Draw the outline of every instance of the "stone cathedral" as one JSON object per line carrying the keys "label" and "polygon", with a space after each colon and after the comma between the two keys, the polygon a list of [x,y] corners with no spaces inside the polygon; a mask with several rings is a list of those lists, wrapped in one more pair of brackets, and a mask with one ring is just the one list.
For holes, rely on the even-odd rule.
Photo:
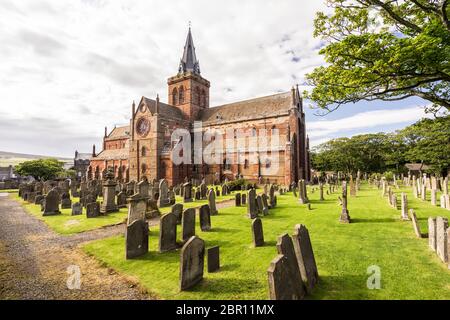
{"label": "stone cathedral", "polygon": [[[138,181],[145,177],[149,180],[166,178],[171,185],[180,183],[188,179],[205,179],[207,183],[225,179],[232,180],[240,177],[253,182],[261,181],[288,185],[300,179],[310,180],[309,140],[306,134],[305,121],[301,96],[297,86],[283,93],[241,101],[219,106],[210,107],[210,82],[202,77],[198,60],[196,55],[190,27],[177,74],[167,80],[168,88],[168,103],[161,102],[158,96],[154,99],[142,97],[138,104],[132,103],[130,122],[127,126],[115,127],[109,134],[106,128],[103,140],[103,150],[96,155],[95,146],[87,174],[88,178],[101,178],[106,169],[113,169],[116,177],[123,181]],[[250,137],[265,129],[268,135],[272,132],[277,132],[278,136],[277,145],[265,145],[258,149],[265,152],[255,154],[257,161],[250,161],[250,151],[224,153],[219,163],[209,164],[202,162],[176,164],[173,160],[173,150],[178,142],[172,140],[171,136],[175,129],[185,129],[194,137],[194,124],[201,121],[201,130],[243,131],[248,132]],[[275,164],[270,156],[275,152],[279,155]],[[234,136],[235,141],[241,136]]]}

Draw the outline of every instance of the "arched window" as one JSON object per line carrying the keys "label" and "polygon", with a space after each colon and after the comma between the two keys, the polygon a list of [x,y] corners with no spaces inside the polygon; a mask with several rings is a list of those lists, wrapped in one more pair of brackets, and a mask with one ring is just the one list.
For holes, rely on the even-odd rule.
{"label": "arched window", "polygon": [[147,150],[145,146],[144,145],[141,149],[141,156],[145,157],[146,155],[147,157]]}
{"label": "arched window", "polygon": [[270,168],[271,164],[271,161],[268,157],[265,161],[265,168]]}
{"label": "arched window", "polygon": [[179,103],[182,104],[184,103],[184,88],[182,85],[179,89]]}
{"label": "arched window", "polygon": [[244,164],[244,168],[247,169],[249,168],[249,163],[248,159],[245,159]]}
{"label": "arched window", "polygon": [[178,97],[178,93],[177,88],[174,88],[172,94],[172,101],[173,105],[177,105]]}
{"label": "arched window", "polygon": [[141,166],[141,170],[142,174],[145,174],[147,170],[147,165],[146,164],[142,164]]}
{"label": "arched window", "polygon": [[254,126],[252,129],[252,135],[254,138],[257,134],[257,130]]}

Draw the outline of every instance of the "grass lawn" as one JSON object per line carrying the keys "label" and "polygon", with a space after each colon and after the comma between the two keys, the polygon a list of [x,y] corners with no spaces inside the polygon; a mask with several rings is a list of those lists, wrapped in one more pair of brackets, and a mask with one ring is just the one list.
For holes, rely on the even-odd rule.
{"label": "grass lawn", "polygon": [[3,189],[5,190],[0,190],[0,193],[18,193],[18,189]]}
{"label": "grass lawn", "polygon": [[[21,199],[18,195],[18,193],[14,193],[10,195],[12,199],[16,200],[23,206],[26,211],[46,223],[51,229],[60,234],[67,235],[95,229],[105,226],[116,224],[122,222],[126,219],[128,210],[125,208],[120,209],[120,211],[116,213],[110,213],[106,216],[102,216],[94,218],[86,219],[86,209],[83,207],[83,215],[71,216],[71,209],[62,209],[60,215],[52,216],[43,216],[40,210],[40,205],[31,204]],[[79,201],[79,198],[72,198],[72,203]],[[100,197],[99,201],[101,201]]]}
{"label": "grass lawn", "polygon": [[[318,202],[319,192],[309,193],[312,208],[309,212],[304,205],[300,205],[291,193],[278,197],[278,207],[270,210],[270,215],[262,217],[266,246],[252,248],[251,221],[246,216],[246,207],[232,207],[219,210],[219,215],[211,217],[213,229],[209,232],[200,231],[197,218],[197,235],[206,241],[206,247],[220,245],[221,271],[210,274],[206,272],[206,258],[204,280],[192,290],[180,292],[178,288],[180,251],[161,254],[157,253],[158,227],[150,227],[150,253],[133,260],[125,260],[125,243],[123,235],[85,244],[83,249],[117,271],[135,277],[151,292],[163,299],[268,299],[267,270],[271,260],[277,255],[276,246],[277,236],[286,233],[292,234],[294,225],[300,223],[306,225],[309,230],[321,281],[310,299],[450,299],[450,271],[428,247],[428,239],[416,239],[411,222],[399,221],[400,211],[389,207],[387,199],[381,197],[381,190],[364,185],[357,197],[349,197],[349,211],[353,222],[348,225],[338,223],[340,208],[337,202],[338,192],[329,196],[325,195],[326,201]],[[409,188],[403,190],[407,192],[410,207],[415,209],[423,233],[427,233],[426,222],[428,216],[450,216],[450,211],[436,207],[414,198]],[[371,290],[367,289],[367,267],[377,265],[381,270],[381,290]]]}

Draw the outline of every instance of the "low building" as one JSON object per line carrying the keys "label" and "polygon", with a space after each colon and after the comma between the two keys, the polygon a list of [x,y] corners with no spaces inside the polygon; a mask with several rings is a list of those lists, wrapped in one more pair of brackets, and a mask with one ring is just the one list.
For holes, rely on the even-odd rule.
{"label": "low building", "polygon": [[73,162],[73,167],[76,173],[76,177],[81,179],[85,177],[88,169],[90,165],[90,161],[92,157],[95,157],[95,145],[93,148],[93,153],[80,153],[77,151],[75,151],[75,156]]}

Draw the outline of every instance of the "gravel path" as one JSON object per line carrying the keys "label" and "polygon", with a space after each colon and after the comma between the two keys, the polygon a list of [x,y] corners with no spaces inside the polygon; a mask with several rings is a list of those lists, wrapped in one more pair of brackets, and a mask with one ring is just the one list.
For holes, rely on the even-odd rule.
{"label": "gravel path", "polygon": [[[112,270],[102,266],[95,259],[84,254],[78,247],[79,243],[124,233],[124,225],[118,225],[99,229],[70,236],[60,236],[49,229],[45,223],[26,213],[19,204],[8,198],[8,194],[0,193],[0,299],[149,299],[154,298],[145,293],[136,280],[119,275]],[[77,266],[72,269],[76,271],[78,267],[81,272],[81,284],[80,289],[68,289],[67,281],[73,278],[73,273],[68,273],[68,266]]]}

